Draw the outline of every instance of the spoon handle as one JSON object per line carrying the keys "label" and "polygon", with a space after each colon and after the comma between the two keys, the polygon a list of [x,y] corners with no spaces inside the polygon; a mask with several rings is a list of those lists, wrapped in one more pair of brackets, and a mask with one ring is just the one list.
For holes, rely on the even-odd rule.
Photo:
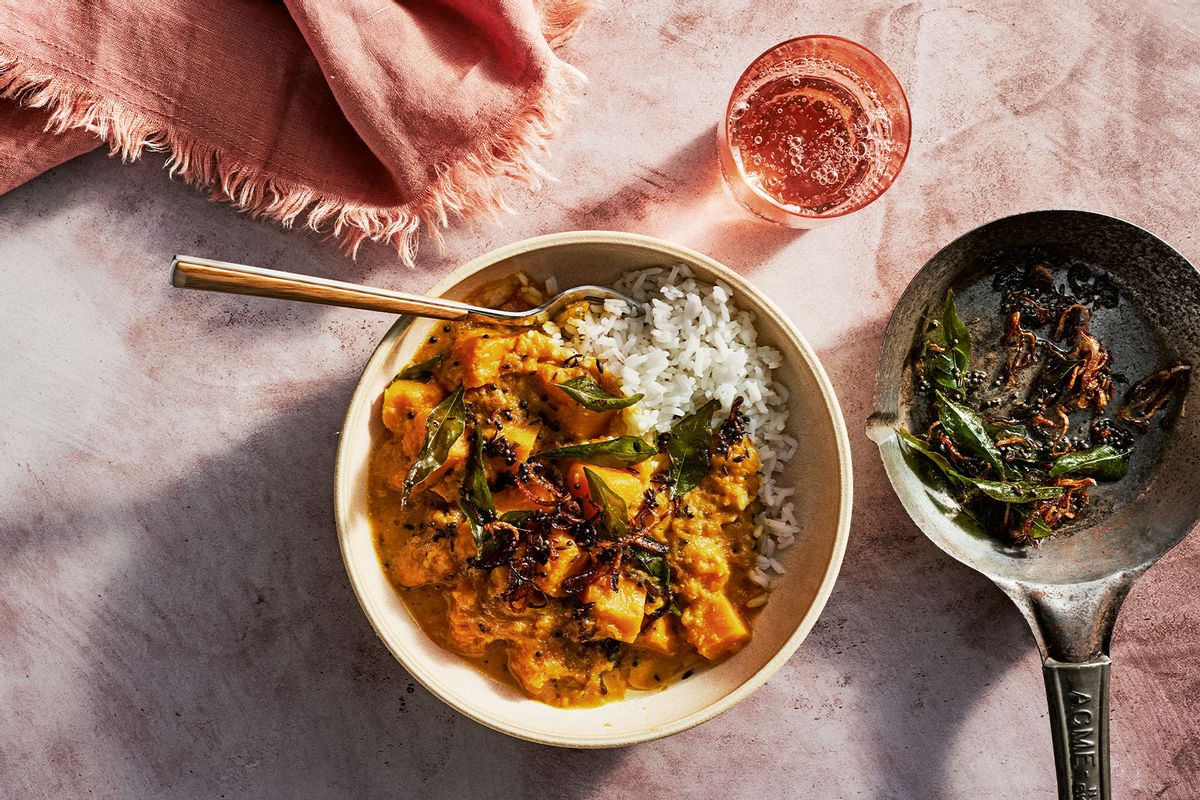
{"label": "spoon handle", "polygon": [[187,256],[176,256],[172,266],[171,283],[178,287],[265,297],[451,320],[463,319],[472,312],[481,310],[463,303],[299,274]]}
{"label": "spoon handle", "polygon": [[1074,800],[1080,798],[1111,800],[1111,786],[1109,752],[1109,696],[1110,660],[1106,655],[1090,662],[1074,664],[1048,659],[1044,662],[1043,669],[1047,692],[1060,800]]}

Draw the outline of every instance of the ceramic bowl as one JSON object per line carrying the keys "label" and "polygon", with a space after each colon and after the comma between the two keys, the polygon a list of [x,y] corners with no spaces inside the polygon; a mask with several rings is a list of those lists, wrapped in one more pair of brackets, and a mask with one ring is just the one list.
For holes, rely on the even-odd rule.
{"label": "ceramic bowl", "polygon": [[520,270],[539,281],[553,275],[561,288],[582,284],[610,284],[629,270],[684,262],[704,281],[721,281],[734,290],[734,303],[756,315],[759,340],[781,350],[785,362],[774,374],[789,389],[790,432],[801,444],[781,484],[798,486],[796,507],[800,530],[796,543],[779,556],[787,569],[754,626],[754,638],[743,650],[722,662],[655,692],[631,692],[622,700],[587,709],[560,709],[531,700],[516,689],[483,674],[452,652],[442,649],[424,634],[385,575],[376,554],[367,514],[367,465],[372,442],[384,432],[378,416],[383,389],[408,360],[436,322],[401,317],[383,339],[366,366],[350,402],[340,438],[335,471],[335,512],[342,553],[349,577],[362,608],[382,640],[408,672],[437,697],[475,721],[513,736],[546,744],[576,748],[622,746],[664,737],[713,718],[749,695],[779,669],[805,638],[822,610],[836,580],[848,536],[852,496],[850,452],[844,422],[832,387],[814,352],[778,308],[732,270],[699,253],[649,237],[616,232],[571,232],[529,239],[483,255],[441,280],[429,293],[461,299],[481,285]]}

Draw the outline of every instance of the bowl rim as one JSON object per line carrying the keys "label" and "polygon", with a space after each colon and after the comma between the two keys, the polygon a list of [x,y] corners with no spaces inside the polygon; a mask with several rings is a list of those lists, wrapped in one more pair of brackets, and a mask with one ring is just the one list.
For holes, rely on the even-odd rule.
{"label": "bowl rim", "polygon": [[830,556],[812,602],[782,646],[758,671],[718,700],[689,715],[638,735],[584,735],[568,737],[551,736],[507,722],[465,701],[393,638],[354,568],[350,550],[349,502],[353,493],[349,489],[349,438],[345,434],[352,417],[365,404],[373,403],[374,393],[369,396],[363,380],[387,357],[414,320],[413,316],[401,315],[380,340],[359,375],[340,428],[333,475],[334,517],[343,563],[357,601],[380,640],[412,678],[448,706],[479,724],[517,738],[551,746],[586,749],[618,747],[661,739],[704,723],[736,705],[763,685],[795,653],[823,611],[840,571],[851,526],[853,487],[851,453],[846,425],[833,385],[811,346],[777,305],[734,270],[697,251],[647,235],[613,231],[583,230],[540,235],[496,248],[473,259],[436,281],[427,294],[438,297],[476,272],[520,254],[575,244],[612,244],[653,250],[682,263],[699,263],[737,291],[753,296],[794,344],[817,383],[833,428],[839,473],[838,523]]}

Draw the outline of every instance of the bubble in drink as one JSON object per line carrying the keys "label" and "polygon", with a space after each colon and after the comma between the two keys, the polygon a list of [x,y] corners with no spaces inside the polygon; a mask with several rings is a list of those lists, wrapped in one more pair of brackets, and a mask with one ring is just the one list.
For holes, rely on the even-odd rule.
{"label": "bubble in drink", "polygon": [[777,203],[809,213],[823,213],[859,198],[875,179],[886,148],[878,146],[887,138],[875,129],[888,123],[871,106],[873,92],[855,83],[845,86],[849,74],[844,67],[816,58],[807,68],[830,75],[787,75],[770,78],[755,88],[730,114],[728,132],[730,147],[748,182],[766,192]]}
{"label": "bubble in drink", "polygon": [[807,227],[858,209],[877,198],[895,178],[907,155],[910,125],[904,92],[887,66],[866,48],[837,36],[800,36],[773,47],[748,66],[733,90],[724,124],[719,129],[721,170],[734,197],[750,211],[768,220],[793,227]]}

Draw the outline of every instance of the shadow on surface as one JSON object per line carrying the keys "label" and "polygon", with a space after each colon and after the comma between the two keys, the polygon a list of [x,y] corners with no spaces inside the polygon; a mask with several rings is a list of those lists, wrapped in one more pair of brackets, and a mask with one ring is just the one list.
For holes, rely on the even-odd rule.
{"label": "shadow on surface", "polygon": [[[42,227],[46,217],[65,218],[102,209],[87,225],[89,237],[104,247],[93,247],[89,269],[115,276],[139,275],[143,287],[167,286],[170,263],[176,254],[186,254],[421,293],[433,283],[440,271],[423,259],[413,268],[404,267],[392,247],[375,244],[363,245],[357,259],[352,261],[335,240],[297,224],[291,229],[238,211],[230,204],[209,200],[205,193],[171,177],[164,171],[161,154],[148,154],[136,163],[124,164],[96,150],[47,172],[36,180],[0,197],[0,211],[12,235]],[[190,298],[184,307],[191,317],[205,319],[211,332],[247,324],[280,334],[318,324],[331,317],[354,324],[366,320],[393,321],[395,316],[333,307],[181,289],[171,289]],[[61,246],[54,242],[45,242],[47,248]]]}
{"label": "shadow on surface", "polygon": [[638,171],[622,186],[599,201],[564,213],[563,229],[610,229],[643,233],[686,245],[709,255],[743,273],[750,274],[804,232],[769,223],[754,216],[735,201],[723,185],[718,161],[716,129],[709,126],[700,131],[689,143],[655,166]]}
{"label": "shadow on surface", "polygon": [[226,795],[271,797],[518,796],[527,780],[544,780],[563,797],[581,796],[623,756],[623,751],[563,752],[515,740],[460,717],[413,682],[379,641],[358,606],[345,575],[331,518],[331,479],[337,430],[354,380],[348,375],[276,415],[272,422],[215,457],[198,461],[185,477],[128,504],[110,507],[77,505],[51,526],[7,525],[0,538],[0,557],[8,564],[32,558],[51,562],[53,552],[106,539],[123,560],[94,606],[97,618],[83,630],[83,690],[115,775],[122,776],[117,796],[189,797]]}
{"label": "shadow on surface", "polygon": [[[865,704],[883,782],[872,796],[878,800],[912,798],[956,800],[947,788],[963,784],[951,774],[962,735],[960,729],[992,684],[1035,646],[1020,616],[1009,600],[990,581],[944,554],[916,529],[890,487],[875,446],[864,434],[871,393],[877,357],[885,320],[841,336],[843,344],[819,352],[841,398],[849,398],[843,407],[854,456],[855,503],[853,528],[838,583],[803,652],[809,661],[824,661]],[[1041,683],[1034,678],[1028,685],[1029,697],[1041,697]],[[871,629],[893,631],[891,636],[869,636]],[[998,734],[994,747],[1006,748],[1004,734]],[[1024,748],[1006,755],[1017,756]]]}

